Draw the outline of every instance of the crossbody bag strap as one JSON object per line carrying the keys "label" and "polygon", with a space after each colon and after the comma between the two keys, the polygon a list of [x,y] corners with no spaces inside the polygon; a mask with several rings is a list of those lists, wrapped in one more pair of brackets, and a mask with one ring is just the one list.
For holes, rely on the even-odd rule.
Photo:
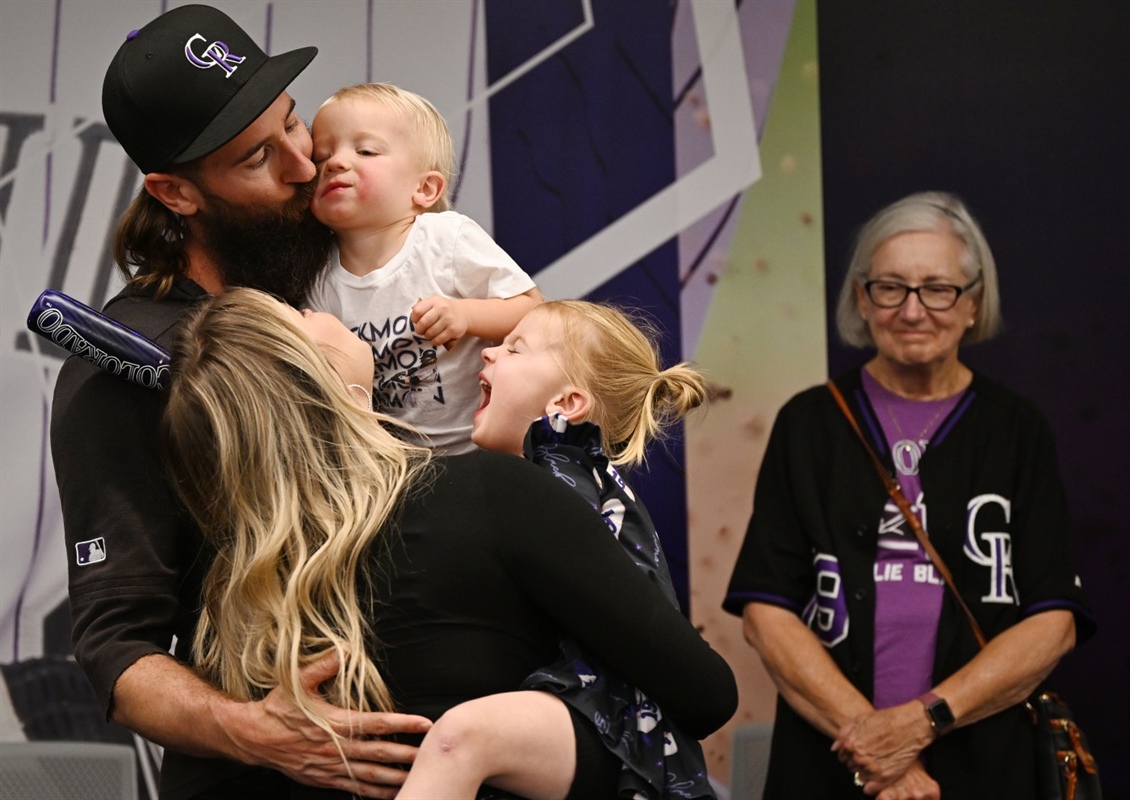
{"label": "crossbody bag strap", "polygon": [[958,591],[948,568],[930,541],[902,492],[898,483],[886,469],[863,434],[846,401],[834,381],[828,380],[827,385],[837,404],[864,447],[888,493],[901,511],[918,540],[928,554],[932,562],[942,575],[948,587],[963,611],[979,644],[983,648],[987,641],[980,627],[969,608]]}

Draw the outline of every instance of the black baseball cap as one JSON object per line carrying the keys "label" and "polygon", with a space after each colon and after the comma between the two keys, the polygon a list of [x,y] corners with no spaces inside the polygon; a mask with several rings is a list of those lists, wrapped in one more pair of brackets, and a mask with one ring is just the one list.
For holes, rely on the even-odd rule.
{"label": "black baseball cap", "polygon": [[242,28],[223,12],[205,5],[187,5],[170,10],[138,30],[130,32],[112,60],[104,78],[102,101],[104,119],[124,150],[145,174],[208,155],[234,138],[265,111],[318,53],[314,46],[268,57]]}

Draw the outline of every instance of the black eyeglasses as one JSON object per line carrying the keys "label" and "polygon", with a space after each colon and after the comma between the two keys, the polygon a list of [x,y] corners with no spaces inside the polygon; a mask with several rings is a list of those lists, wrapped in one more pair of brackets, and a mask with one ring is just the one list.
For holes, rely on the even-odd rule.
{"label": "black eyeglasses", "polygon": [[960,296],[981,281],[983,275],[979,272],[975,278],[963,286],[938,283],[929,283],[914,287],[900,282],[882,279],[865,281],[863,285],[872,303],[879,308],[897,308],[903,305],[911,293],[916,294],[920,302],[926,309],[936,311],[945,311],[954,307]]}

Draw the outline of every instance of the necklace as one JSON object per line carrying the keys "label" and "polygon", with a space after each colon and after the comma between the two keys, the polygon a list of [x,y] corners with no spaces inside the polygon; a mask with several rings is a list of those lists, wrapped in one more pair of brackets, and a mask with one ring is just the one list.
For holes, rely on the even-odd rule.
{"label": "necklace", "polygon": [[889,398],[884,398],[885,409],[898,434],[898,439],[891,448],[892,461],[900,474],[909,476],[918,474],[918,466],[923,454],[923,450],[927,443],[927,435],[932,432],[934,427],[950,404],[944,400],[938,403],[938,409],[931,419],[925,424],[917,436],[913,438],[907,438],[904,433],[898,416],[895,412]]}

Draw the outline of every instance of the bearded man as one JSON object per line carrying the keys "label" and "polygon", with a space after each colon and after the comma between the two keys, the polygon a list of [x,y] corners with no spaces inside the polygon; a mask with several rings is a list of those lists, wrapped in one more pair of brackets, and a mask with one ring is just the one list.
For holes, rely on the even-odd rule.
{"label": "bearded man", "polygon": [[[190,649],[210,552],[164,476],[159,422],[165,396],[121,380],[74,356],[61,368],[53,401],[51,443],[66,532],[74,651],[108,717],[166,748],[161,771],[161,798],[292,796],[272,788],[282,775],[311,786],[334,788],[367,797],[392,797],[407,773],[388,764],[411,762],[415,748],[373,738],[384,734],[425,732],[431,723],[419,716],[332,710],[335,728],[346,740],[340,753],[330,737],[276,691],[255,702],[238,702],[201,680],[192,670]],[[105,75],[102,109],[109,128],[144,175],[144,186],[120,221],[113,249],[127,286],[105,306],[105,313],[170,349],[180,318],[201,299],[235,286],[252,286],[298,305],[326,260],[331,235],[307,214],[313,177],[310,135],[286,89],[317,53],[312,46],[270,57],[228,16],[204,5],[176,7],[127,36]],[[307,667],[305,686],[316,704],[318,686],[335,673],[338,664],[324,660]],[[80,550],[100,558],[76,558]]]}

